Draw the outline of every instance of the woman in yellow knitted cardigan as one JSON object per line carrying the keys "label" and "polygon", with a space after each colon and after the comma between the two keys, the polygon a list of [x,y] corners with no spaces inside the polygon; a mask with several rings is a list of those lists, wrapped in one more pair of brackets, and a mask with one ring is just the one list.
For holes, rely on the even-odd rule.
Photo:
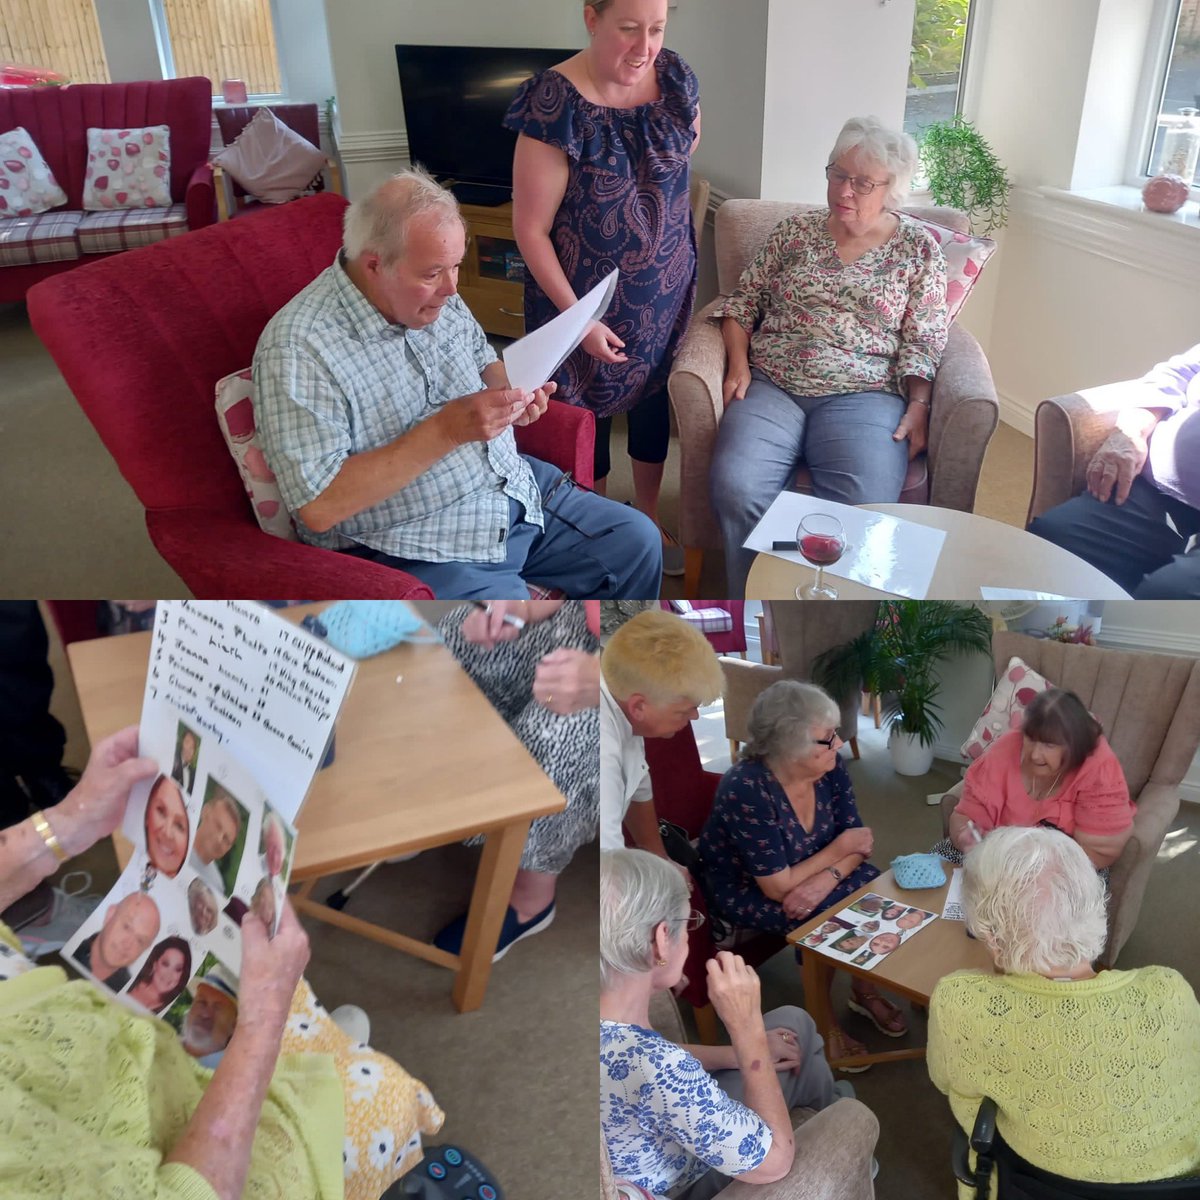
{"label": "woman in yellow knitted cardigan", "polygon": [[[245,917],[237,1028],[215,1072],[189,1058],[171,1026],[114,1003],[87,981],[68,982],[60,967],[37,967],[24,958],[10,931],[0,923],[0,1196],[47,1200],[301,1200],[375,1200],[397,1176],[420,1159],[420,1134],[437,1132],[443,1117],[426,1090],[392,1061],[351,1040],[334,1026],[300,975],[309,957],[307,937],[288,905],[272,941],[256,916]],[[153,759],[137,758],[137,729],[132,727],[97,744],[79,784],[56,806],[0,833],[0,911],[55,871],[60,860],[86,849],[119,825],[132,784],[157,772]]]}
{"label": "woman in yellow knitted cardigan", "polygon": [[1200,1174],[1200,1006],[1189,984],[1173,969],[1154,966],[1097,973],[1090,966],[1103,950],[1106,934],[1104,886],[1081,846],[1053,829],[1009,827],[993,831],[965,856],[964,903],[969,927],[990,949],[998,974],[959,971],[941,980],[931,998],[927,1062],[933,1083],[949,1098],[954,1117],[968,1134],[985,1095],[997,1102],[997,1128],[1011,1149],[1036,1166],[1069,1178],[1091,1182],[1130,1183]]}

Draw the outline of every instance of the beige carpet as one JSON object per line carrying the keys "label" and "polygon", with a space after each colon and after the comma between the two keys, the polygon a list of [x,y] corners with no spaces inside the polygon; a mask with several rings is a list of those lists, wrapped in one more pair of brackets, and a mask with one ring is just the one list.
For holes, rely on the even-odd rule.
{"label": "beige carpet", "polygon": [[[0,530],[0,596],[76,598],[104,595],[132,597],[174,597],[188,594],[180,580],[157,553],[146,534],[143,511],[31,328],[22,305],[0,305],[0,357],[6,385],[0,395],[0,509],[9,515]],[[976,512],[1022,527],[1032,480],[1032,440],[1002,424],[990,444],[982,472]],[[614,451],[610,495],[628,501],[633,495],[623,420],[616,419],[613,436]],[[674,438],[666,467],[661,509],[664,526],[678,529],[678,444]],[[712,550],[706,554],[700,594],[717,598],[725,593],[722,554]],[[668,578],[663,585],[666,597],[682,598],[682,581]]]}

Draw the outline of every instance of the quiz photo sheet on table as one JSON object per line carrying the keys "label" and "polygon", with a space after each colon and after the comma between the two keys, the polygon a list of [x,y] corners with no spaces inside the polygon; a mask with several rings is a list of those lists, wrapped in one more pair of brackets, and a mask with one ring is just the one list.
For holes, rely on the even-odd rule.
{"label": "quiz photo sheet on table", "polygon": [[830,917],[799,942],[801,946],[867,970],[873,969],[904,942],[936,919],[937,914],[875,893],[869,893]]}

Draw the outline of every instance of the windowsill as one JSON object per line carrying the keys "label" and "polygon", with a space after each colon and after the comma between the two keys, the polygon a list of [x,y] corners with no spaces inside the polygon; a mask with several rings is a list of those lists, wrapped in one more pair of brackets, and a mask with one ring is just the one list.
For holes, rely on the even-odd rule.
{"label": "windowsill", "polygon": [[1180,228],[1200,229],[1200,205],[1190,199],[1175,213],[1168,214],[1153,212],[1145,208],[1139,188],[1128,186],[1113,186],[1077,191],[1070,191],[1049,187],[1038,188],[1039,193],[1050,200],[1064,203],[1081,202],[1090,205],[1099,205],[1118,209],[1151,230],[1158,230],[1165,226]]}
{"label": "windowsill", "polygon": [[1073,192],[1055,187],[1015,188],[1009,205],[1014,224],[1023,225],[1034,234],[1083,252],[1128,266],[1178,285],[1192,288],[1200,271],[1200,214],[1195,201],[1189,201],[1176,214],[1160,214],[1144,210],[1139,189],[1123,185]]}

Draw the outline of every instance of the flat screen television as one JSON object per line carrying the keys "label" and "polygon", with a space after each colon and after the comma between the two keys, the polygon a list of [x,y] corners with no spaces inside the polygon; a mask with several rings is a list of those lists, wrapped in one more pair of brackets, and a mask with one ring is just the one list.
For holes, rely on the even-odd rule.
{"label": "flat screen television", "polygon": [[502,128],[501,121],[522,81],[572,56],[577,50],[567,49],[396,44],[395,49],[400,80],[410,159],[441,179],[455,181],[453,189],[460,200],[470,203],[499,204],[510,199],[515,134]]}

